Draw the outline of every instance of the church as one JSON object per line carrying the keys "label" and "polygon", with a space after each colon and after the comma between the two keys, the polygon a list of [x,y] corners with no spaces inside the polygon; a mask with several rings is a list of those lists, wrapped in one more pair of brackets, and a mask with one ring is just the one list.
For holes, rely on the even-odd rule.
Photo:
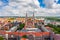
{"label": "church", "polygon": [[[35,22],[34,22],[35,21],[34,14],[33,14],[32,18],[29,18],[26,12],[26,17],[25,17],[25,25],[24,28],[20,32],[22,32],[20,36],[27,35],[29,40],[45,40],[45,37],[49,38],[50,35],[50,32],[43,25],[43,24],[39,24],[41,26],[41,28],[37,28],[35,27]],[[44,37],[44,36],[46,36]],[[42,31],[43,30],[43,31]]]}

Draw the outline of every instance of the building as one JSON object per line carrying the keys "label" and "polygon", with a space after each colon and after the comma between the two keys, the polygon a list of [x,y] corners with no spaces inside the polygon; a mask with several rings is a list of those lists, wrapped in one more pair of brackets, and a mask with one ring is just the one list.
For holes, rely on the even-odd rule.
{"label": "building", "polygon": [[[38,28],[35,28],[35,22],[34,22],[35,21],[34,14],[33,15],[32,18],[28,18],[26,13],[26,18],[25,18],[25,27],[20,32],[22,32],[20,36],[27,35],[29,40],[34,40],[35,39],[35,40],[45,40],[45,37],[47,37],[48,40],[50,33],[45,27],[43,27],[43,25],[41,25],[41,29]],[[43,22],[43,20],[40,21]],[[41,30],[41,29],[43,29]],[[44,30],[42,31],[42,30]],[[32,36],[30,37],[30,36]],[[43,32],[44,31],[44,32]]]}
{"label": "building", "polygon": [[[19,20],[19,22],[24,22],[25,24],[24,28],[20,31],[19,32],[6,32],[4,31],[4,32],[0,31],[1,33],[0,34],[5,35],[8,37],[7,40],[8,38],[11,38],[12,35],[16,35],[12,37],[18,36],[18,37],[22,38],[22,36],[27,35],[28,38],[27,39],[29,39],[29,40],[48,40],[50,38],[50,33],[49,30],[47,30],[47,28],[44,27],[44,24],[42,24],[42,23],[44,20],[37,20],[37,19],[35,19],[35,17],[34,17],[34,13],[33,13],[33,16],[31,18],[28,17],[26,12],[26,17],[21,19],[21,18],[18,18],[16,20]],[[36,28],[35,25],[36,22],[40,22],[41,24],[38,23],[40,28]],[[5,34],[8,34],[8,35]],[[21,20],[21,21],[20,20]],[[9,37],[8,37],[9,36]]]}

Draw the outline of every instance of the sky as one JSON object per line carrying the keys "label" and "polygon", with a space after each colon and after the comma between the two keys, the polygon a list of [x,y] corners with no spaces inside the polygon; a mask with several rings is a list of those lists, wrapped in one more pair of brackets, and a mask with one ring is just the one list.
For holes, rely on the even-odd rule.
{"label": "sky", "polygon": [[[44,0],[37,0],[40,2],[40,6],[44,8],[45,6],[46,8],[45,2],[44,4]],[[60,0],[54,0],[55,3],[60,4]]]}
{"label": "sky", "polygon": [[60,16],[60,0],[48,0],[50,1],[46,0],[0,0],[0,16],[25,16],[25,15],[27,12],[29,16],[33,14],[34,12],[35,14],[35,16]]}

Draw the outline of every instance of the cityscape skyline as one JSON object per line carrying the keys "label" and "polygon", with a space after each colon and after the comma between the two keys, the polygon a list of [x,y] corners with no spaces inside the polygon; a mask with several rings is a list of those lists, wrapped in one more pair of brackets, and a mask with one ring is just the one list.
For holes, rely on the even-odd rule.
{"label": "cityscape skyline", "polygon": [[0,40],[60,40],[60,0],[0,0]]}

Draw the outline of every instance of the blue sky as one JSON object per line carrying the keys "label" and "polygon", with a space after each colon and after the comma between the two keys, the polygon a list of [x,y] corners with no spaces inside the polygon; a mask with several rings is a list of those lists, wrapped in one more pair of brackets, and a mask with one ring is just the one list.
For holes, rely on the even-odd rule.
{"label": "blue sky", "polygon": [[37,0],[40,2],[40,6],[42,7],[46,7],[45,6],[44,2],[43,4],[44,0]]}
{"label": "blue sky", "polygon": [[[45,7],[44,0],[37,0],[40,2],[40,6],[44,8]],[[60,0],[58,0],[57,4],[60,4]],[[55,0],[55,2],[56,2],[56,1]]]}
{"label": "blue sky", "polygon": [[60,4],[60,0],[56,3]]}
{"label": "blue sky", "polygon": [[2,3],[2,5],[0,5],[0,8],[5,6],[8,5],[9,1],[7,0],[0,0]]}

